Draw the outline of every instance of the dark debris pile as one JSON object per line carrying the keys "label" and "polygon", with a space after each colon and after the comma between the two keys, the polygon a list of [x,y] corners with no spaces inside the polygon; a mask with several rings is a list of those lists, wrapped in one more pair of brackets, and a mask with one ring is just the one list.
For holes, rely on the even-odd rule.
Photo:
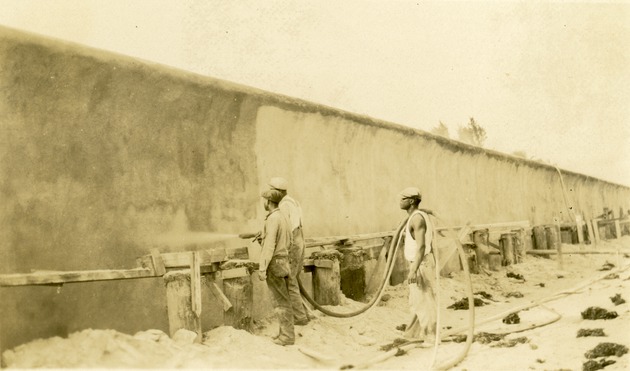
{"label": "dark debris pile", "polygon": [[609,311],[603,308],[597,307],[588,307],[585,311],[581,312],[582,319],[594,320],[605,319],[605,320],[609,319],[613,319],[618,316],[617,312],[613,311]]}
{"label": "dark debris pile", "polygon": [[602,328],[596,328],[594,329],[579,329],[577,335],[577,337],[602,337],[606,336]]}
{"label": "dark debris pile", "polygon": [[503,318],[502,322],[506,324],[516,324],[520,323],[520,318],[518,314],[519,313],[512,313],[510,314],[504,318]]}
{"label": "dark debris pile", "polygon": [[616,294],[615,296],[611,297],[610,298],[613,303],[617,306],[618,305],[620,305],[626,302],[625,299],[622,298],[620,294]]}
{"label": "dark debris pile", "polygon": [[[469,308],[468,298],[462,298],[461,300],[457,301],[451,305],[447,307],[448,309],[461,310],[468,310]],[[477,307],[483,306],[489,304],[478,298],[474,298],[474,306]]]}

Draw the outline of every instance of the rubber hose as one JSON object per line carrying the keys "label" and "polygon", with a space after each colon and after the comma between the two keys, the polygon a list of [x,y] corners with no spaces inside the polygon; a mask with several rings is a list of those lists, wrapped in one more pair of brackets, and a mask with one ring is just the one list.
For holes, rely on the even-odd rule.
{"label": "rubber hose", "polygon": [[472,280],[470,274],[467,258],[459,240],[456,241],[460,258],[465,274],[468,278],[467,292],[468,298],[469,325],[465,347],[461,354],[446,362],[435,367],[436,370],[447,370],[459,364],[467,355],[472,344],[474,336],[475,318],[474,294],[472,288]]}
{"label": "rubber hose", "polygon": [[383,282],[382,282],[377,295],[367,304],[362,308],[352,312],[344,313],[340,313],[329,310],[316,303],[312,297],[308,293],[305,289],[298,274],[297,279],[301,295],[315,308],[328,316],[340,318],[347,318],[359,315],[365,312],[376,304],[384,292],[384,290],[393,270],[395,258],[400,241],[400,234],[408,219],[407,216],[401,223],[394,234],[388,250],[388,255],[386,263],[387,270]]}

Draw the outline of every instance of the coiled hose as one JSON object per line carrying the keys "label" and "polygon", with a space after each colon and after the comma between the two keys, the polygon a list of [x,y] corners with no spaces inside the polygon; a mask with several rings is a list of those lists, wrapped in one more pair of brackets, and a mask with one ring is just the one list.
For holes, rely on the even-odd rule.
{"label": "coiled hose", "polygon": [[308,293],[305,289],[298,274],[297,279],[301,295],[315,308],[328,316],[340,318],[347,318],[356,316],[365,312],[374,306],[381,298],[385,290],[386,285],[393,271],[394,264],[394,259],[398,250],[401,241],[400,236],[402,230],[407,222],[408,218],[407,216],[399,225],[394,234],[388,250],[386,264],[387,270],[384,278],[378,290],[378,294],[363,307],[352,312],[344,313],[340,313],[329,310],[316,303],[312,297]]}

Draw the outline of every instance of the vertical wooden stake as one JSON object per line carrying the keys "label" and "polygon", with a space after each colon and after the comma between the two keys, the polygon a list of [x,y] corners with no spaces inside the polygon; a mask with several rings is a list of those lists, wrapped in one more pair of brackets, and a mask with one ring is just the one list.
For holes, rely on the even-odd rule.
{"label": "vertical wooden stake", "polygon": [[594,246],[596,246],[597,242],[595,239],[594,229],[592,223],[593,222],[586,221],[585,223],[587,227],[589,239],[590,243]]}
{"label": "vertical wooden stake", "polygon": [[514,264],[514,257],[513,234],[511,233],[506,233],[501,235],[500,240],[501,251],[503,260],[501,265],[506,266]]}
{"label": "vertical wooden stake", "polygon": [[583,246],[584,242],[583,225],[584,225],[582,216],[580,214],[576,214],[576,221],[577,231],[578,243]]}
{"label": "vertical wooden stake", "polygon": [[201,322],[199,317],[192,311],[190,271],[185,270],[167,272],[163,277],[166,284],[167,309],[169,324],[169,333],[171,337],[180,329],[185,329],[198,333],[198,341],[201,341]]}
{"label": "vertical wooden stake", "polygon": [[619,220],[615,220],[615,227],[616,239],[620,239],[621,237],[621,231],[620,224]]}
{"label": "vertical wooden stake", "polygon": [[202,309],[201,300],[201,286],[200,263],[200,258],[198,252],[195,251],[191,253],[190,273],[191,275],[190,279],[191,285],[191,296],[192,310],[198,318],[201,316]]}
{"label": "vertical wooden stake", "polygon": [[594,239],[594,243],[597,244],[600,242],[599,225],[598,226],[599,219],[596,218],[592,220],[593,235]]}

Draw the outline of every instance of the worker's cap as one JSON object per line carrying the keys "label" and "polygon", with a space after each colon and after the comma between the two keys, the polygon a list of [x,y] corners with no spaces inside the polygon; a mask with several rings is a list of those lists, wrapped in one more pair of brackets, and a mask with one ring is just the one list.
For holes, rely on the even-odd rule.
{"label": "worker's cap", "polygon": [[421,193],[419,189],[415,187],[408,187],[401,191],[400,194],[401,198],[407,198],[420,199],[422,198]]}
{"label": "worker's cap", "polygon": [[271,189],[264,191],[261,195],[262,197],[275,203],[279,203],[283,197],[283,193],[275,189]]}
{"label": "worker's cap", "polygon": [[281,177],[275,177],[271,178],[268,184],[273,189],[283,191],[287,191],[288,185],[288,184],[287,180]]}

